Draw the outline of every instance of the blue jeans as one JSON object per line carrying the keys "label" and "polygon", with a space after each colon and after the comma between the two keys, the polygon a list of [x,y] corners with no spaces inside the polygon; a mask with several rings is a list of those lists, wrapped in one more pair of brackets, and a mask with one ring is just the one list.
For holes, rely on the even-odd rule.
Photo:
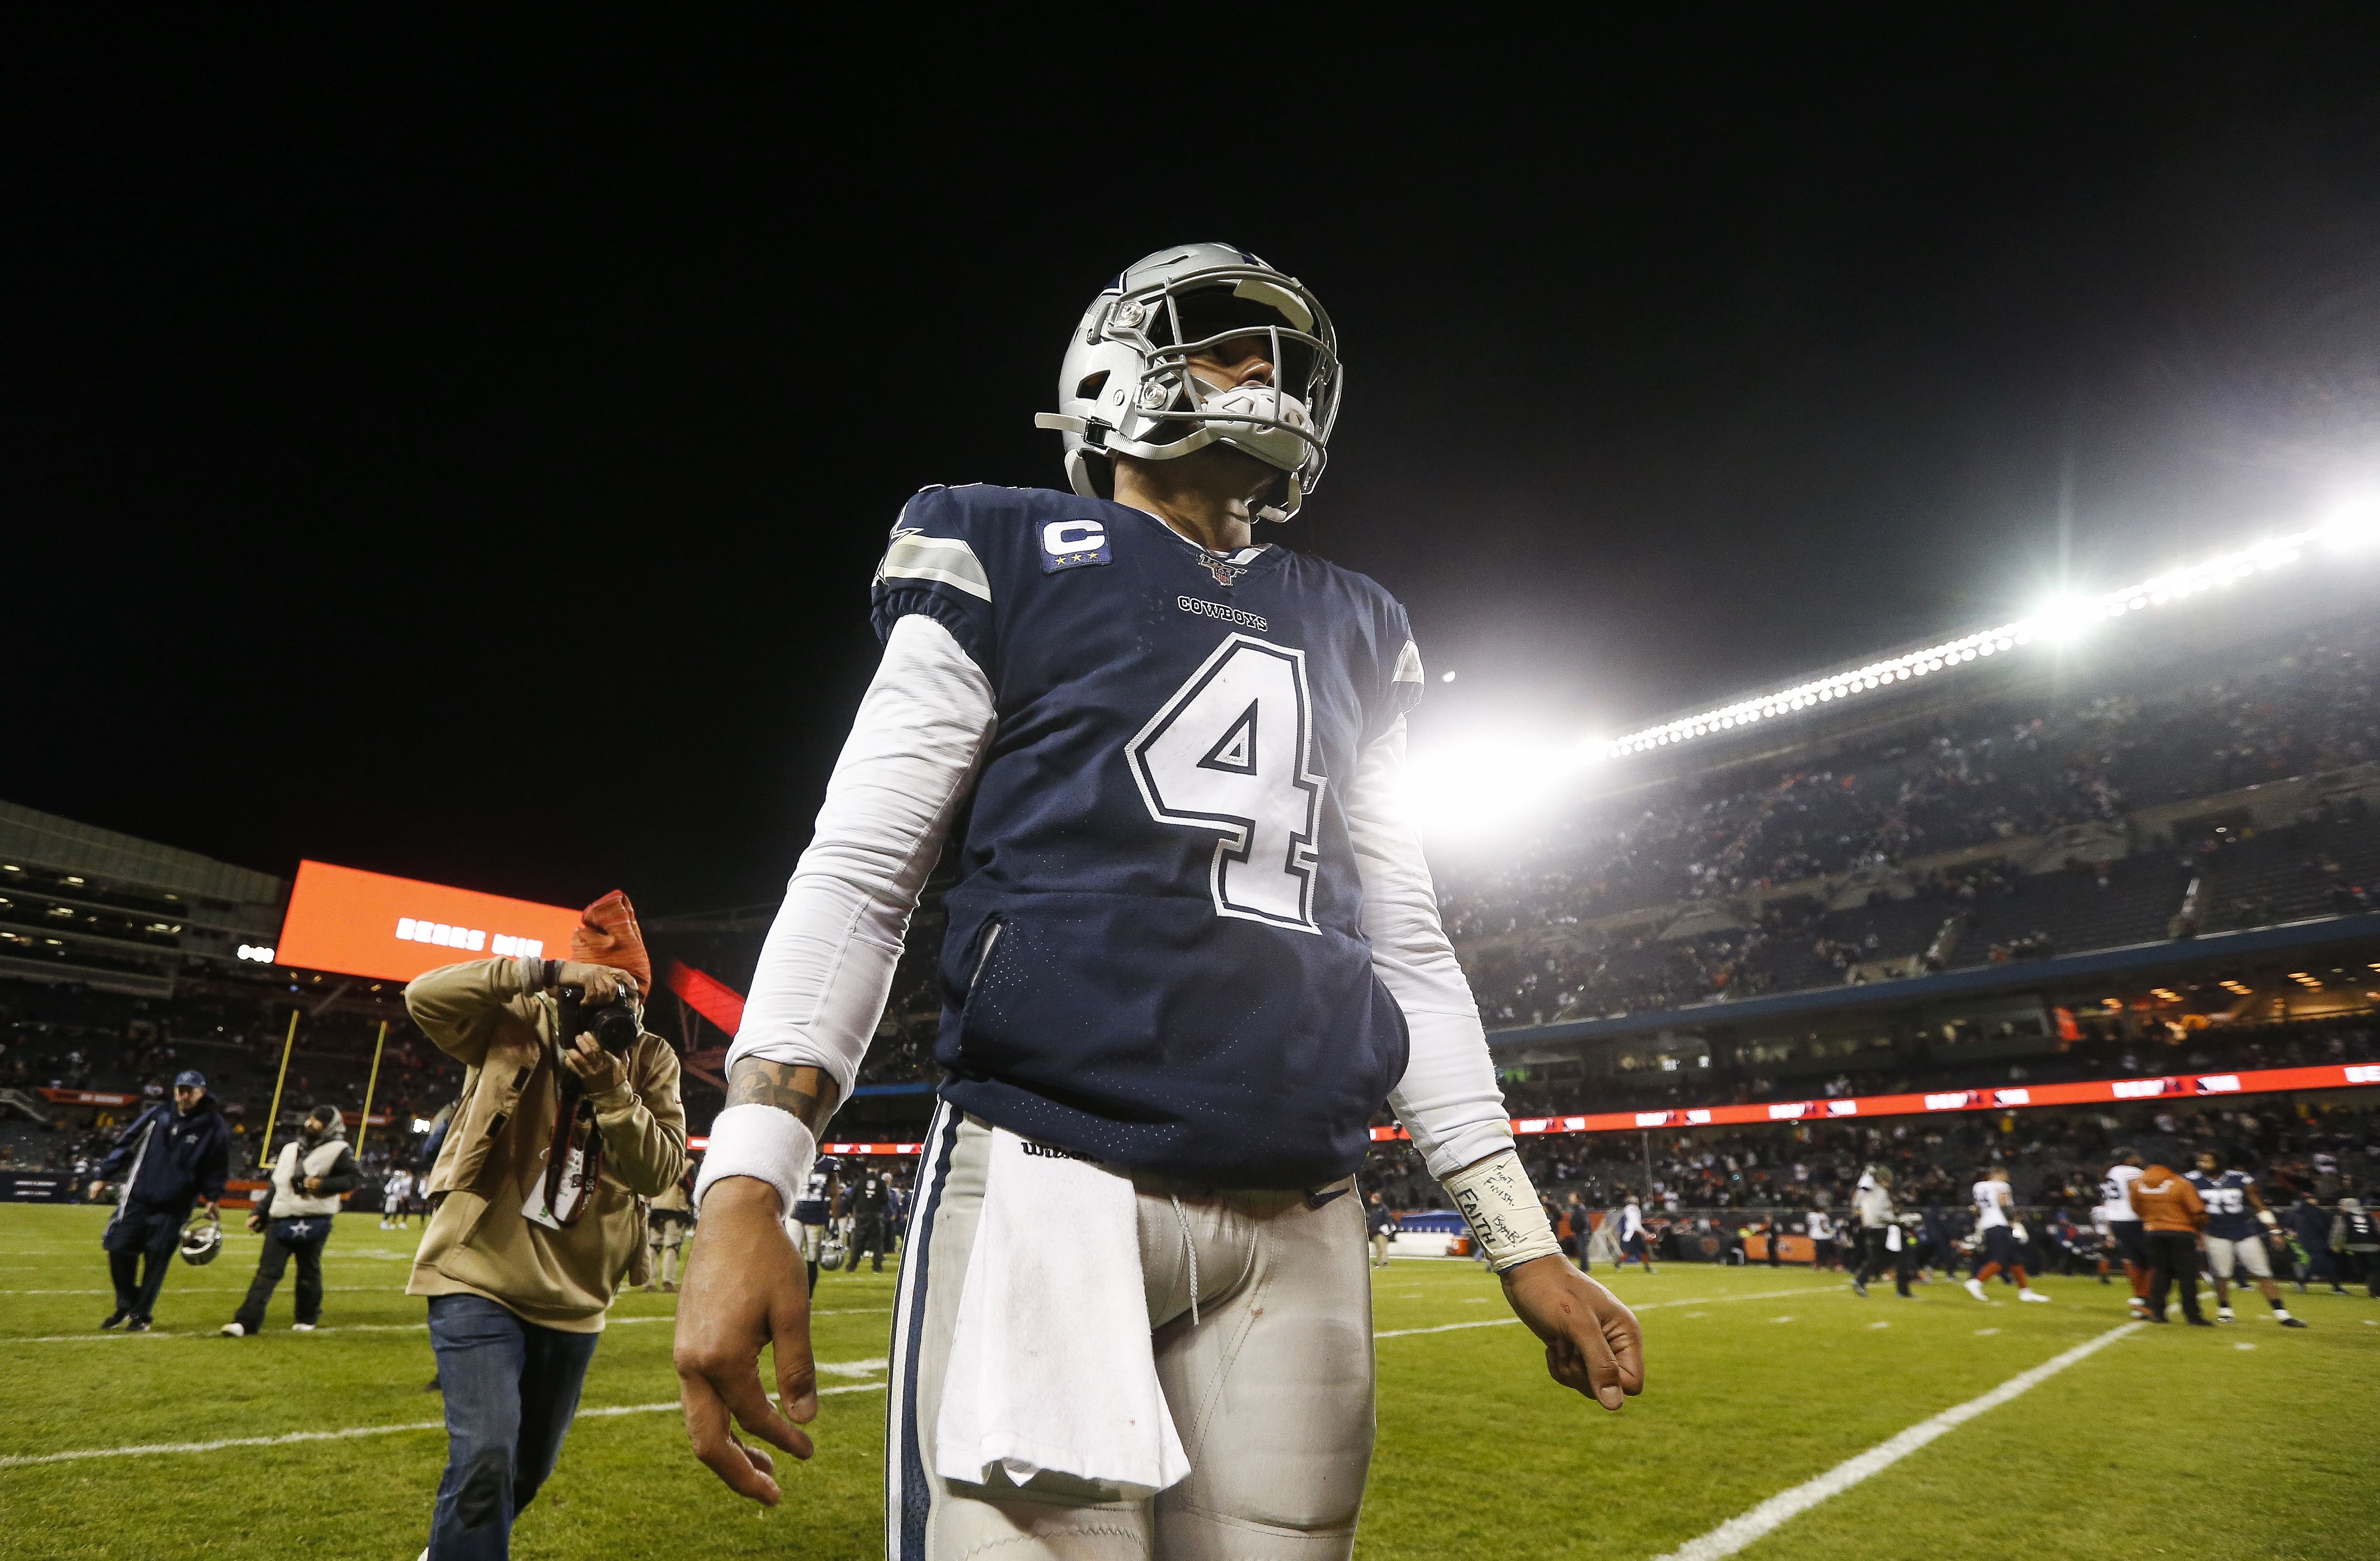
{"label": "blue jeans", "polygon": [[508,1555],[510,1528],[555,1466],[600,1334],[565,1332],[532,1324],[492,1300],[469,1294],[431,1298],[428,1320],[450,1441],[449,1459],[438,1489],[429,1551],[431,1561],[499,1561]]}

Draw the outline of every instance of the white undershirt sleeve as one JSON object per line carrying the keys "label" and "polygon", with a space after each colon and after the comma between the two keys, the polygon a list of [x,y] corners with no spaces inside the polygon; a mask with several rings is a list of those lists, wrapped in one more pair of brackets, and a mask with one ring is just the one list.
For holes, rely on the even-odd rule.
{"label": "white undershirt sleeve", "polygon": [[[897,620],[828,786],[811,843],[803,853],[763,945],[739,1031],[727,1057],[729,1070],[746,1057],[823,1068],[846,1100],[887,999],[910,917],[960,804],[971,787],[996,725],[990,680],[942,624],[919,613]],[[744,1113],[722,1112],[706,1159],[783,1187],[798,1181],[779,1139],[745,1142]]]}
{"label": "white undershirt sleeve", "polygon": [[1405,1015],[1411,1043],[1406,1073],[1390,1096],[1390,1104],[1420,1150],[1432,1176],[1440,1179],[1513,1145],[1475,997],[1444,931],[1418,833],[1404,811],[1402,789],[1407,725],[1402,717],[1364,750],[1343,800],[1364,897],[1363,928],[1372,945],[1374,970]]}

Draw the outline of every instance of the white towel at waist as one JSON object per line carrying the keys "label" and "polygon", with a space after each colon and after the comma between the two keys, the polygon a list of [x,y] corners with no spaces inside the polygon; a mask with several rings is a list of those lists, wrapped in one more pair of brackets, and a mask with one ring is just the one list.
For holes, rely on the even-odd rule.
{"label": "white towel at waist", "polygon": [[1191,1470],[1158,1379],[1145,1298],[1135,1191],[1129,1178],[1026,1140],[995,1128],[987,1169],[981,1213],[964,1281],[936,1430],[936,1470],[944,1479],[980,1484],[998,1468],[1020,1485],[1044,1469],[1114,1487],[1124,1499],[1139,1499],[1182,1481]]}

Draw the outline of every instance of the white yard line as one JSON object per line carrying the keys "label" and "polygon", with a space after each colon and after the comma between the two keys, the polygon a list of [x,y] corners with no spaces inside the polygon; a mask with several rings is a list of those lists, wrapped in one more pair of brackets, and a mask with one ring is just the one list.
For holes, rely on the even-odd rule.
{"label": "white yard line", "polygon": [[[0,1470],[86,1459],[204,1453],[234,1448],[279,1445],[443,1429],[443,1421],[188,1443],[149,1445],[35,1455],[0,1456]],[[1724,1297],[1649,1302],[1633,1308],[1640,1311],[1677,1306],[1718,1304],[1840,1290],[1841,1287],[1826,1286]],[[169,1338],[214,1336],[207,1334],[149,1333],[141,1335],[86,1334],[0,1339],[0,1343],[81,1342],[117,1337]],[[1376,1339],[1518,1323],[1515,1317],[1376,1333]],[[888,1368],[884,1358],[818,1363],[820,1372],[839,1375],[869,1375]],[[581,1409],[579,1419],[676,1410],[680,1406],[674,1402]],[[353,1324],[321,1328],[318,1332],[420,1332],[427,1324]],[[885,1383],[865,1383],[819,1389],[821,1396],[881,1390]],[[826,1309],[811,1315],[882,1314],[886,1308]],[[610,1325],[673,1322],[673,1315],[610,1319]]]}
{"label": "white yard line", "polygon": [[1740,1552],[1801,1513],[1853,1486],[1925,1446],[1959,1425],[2009,1401],[2115,1341],[2139,1330],[2144,1323],[2126,1323],[2007,1381],[1984,1395],[1946,1410],[1838,1465],[1819,1476],[1782,1493],[1660,1557],[1656,1561],[1718,1561]]}
{"label": "white yard line", "polygon": [[[1632,1304],[1632,1311],[1638,1312],[1681,1306],[1699,1306],[1766,1299],[1817,1293],[1837,1292],[1847,1295],[1851,1293],[1847,1288],[1835,1285],[1711,1298],[1695,1298]],[[1518,1324],[1519,1318],[1504,1317],[1425,1327],[1378,1331],[1373,1336],[1378,1339],[1435,1334],[1478,1328]]]}
{"label": "white yard line", "polygon": [[[95,1296],[111,1297],[115,1293],[109,1287],[82,1289],[0,1289],[0,1296]],[[211,1287],[190,1286],[177,1287],[174,1292],[178,1296],[207,1294],[244,1294],[249,1287],[242,1285],[231,1287]],[[392,1286],[325,1286],[324,1293],[394,1293]]]}
{"label": "white yard line", "polygon": [[[104,1342],[124,1339],[212,1338],[221,1336],[216,1329],[168,1331],[152,1330],[138,1334],[94,1331],[65,1335],[17,1336],[0,1335],[0,1348],[15,1345]],[[419,1332],[426,1330],[425,1323],[325,1324],[315,1329],[316,1334]],[[674,1321],[674,1313],[648,1316],[609,1318],[607,1327]],[[854,1309],[831,1309],[811,1312],[811,1316],[856,1315],[884,1315],[890,1308],[857,1308]],[[286,1324],[269,1327],[268,1333],[287,1332]]]}
{"label": "white yard line", "polygon": [[[145,1445],[113,1448],[79,1450],[40,1455],[0,1456],[0,1470],[89,1459],[205,1453],[235,1448],[280,1445],[364,1437],[402,1433],[443,1430],[443,1421],[350,1428],[322,1432],[299,1432],[273,1436],[232,1438],[204,1442]],[[682,1405],[675,1400],[659,1403],[580,1409],[577,1420],[679,1410]],[[871,1383],[819,1389],[820,1396],[884,1390],[886,1383]]]}
{"label": "white yard line", "polygon": [[[138,1334],[95,1332],[66,1335],[0,1338],[0,1345],[101,1342],[124,1338],[169,1339],[213,1338],[224,1336],[215,1329],[177,1332],[152,1330]],[[426,1331],[427,1323],[418,1323],[325,1324],[313,1331],[320,1335]],[[609,1318],[607,1327],[674,1321],[674,1313],[653,1316]],[[268,1329],[273,1334],[289,1332],[285,1324]]]}

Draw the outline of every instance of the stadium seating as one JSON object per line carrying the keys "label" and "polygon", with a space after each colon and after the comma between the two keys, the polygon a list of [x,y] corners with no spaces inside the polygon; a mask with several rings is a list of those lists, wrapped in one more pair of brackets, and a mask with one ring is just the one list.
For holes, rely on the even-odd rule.
{"label": "stadium seating", "polygon": [[[2173,674],[2161,685],[2054,700],[1984,699],[1942,717],[1939,729],[1795,764],[1790,756],[1732,779],[1693,775],[1551,822],[1539,838],[1441,872],[1442,905],[1491,1029],[1906,974],[1956,913],[1960,921],[1942,969],[2150,942],[2168,937],[2192,878],[2204,874],[2205,930],[2369,909],[2368,885],[2380,887],[2380,838],[2364,795],[2380,792],[2380,629],[2365,626],[2283,634],[2215,677]],[[2299,787],[2287,826],[2245,822],[2274,810],[2277,782]]]}

